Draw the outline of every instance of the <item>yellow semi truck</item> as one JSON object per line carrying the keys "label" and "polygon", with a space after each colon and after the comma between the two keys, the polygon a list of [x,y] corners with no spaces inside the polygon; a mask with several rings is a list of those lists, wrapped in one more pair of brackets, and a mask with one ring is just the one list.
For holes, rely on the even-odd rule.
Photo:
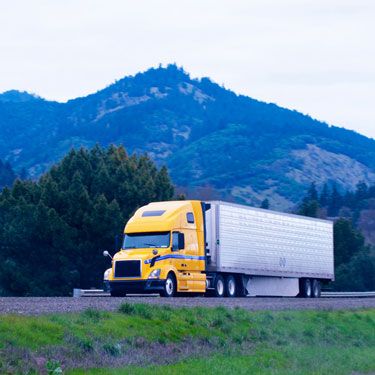
{"label": "yellow semi truck", "polygon": [[[322,283],[333,280],[333,235],[332,222],[218,201],[205,202],[194,200],[180,201],[154,202],[138,209],[125,226],[122,248],[112,257],[112,267],[104,272],[104,287],[111,292],[111,296],[123,296],[134,293],[158,293],[166,297],[172,297],[179,293],[189,293],[210,294],[218,297],[253,296],[290,296],[319,297]],[[106,250],[104,256],[111,256]]]}

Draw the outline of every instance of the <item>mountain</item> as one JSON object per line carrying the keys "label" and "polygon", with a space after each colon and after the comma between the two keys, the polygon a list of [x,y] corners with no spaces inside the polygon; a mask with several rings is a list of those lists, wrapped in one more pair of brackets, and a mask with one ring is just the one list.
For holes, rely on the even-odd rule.
{"label": "mountain", "polygon": [[133,76],[126,77],[91,95],[61,103],[38,99],[32,100],[0,100],[0,158],[10,161],[17,171],[25,167],[30,177],[36,177],[61,158],[71,147],[117,144],[124,144],[129,152],[147,152],[158,164],[167,164],[174,182],[191,196],[199,195],[205,198],[221,198],[258,205],[267,196],[272,208],[287,209],[300,200],[311,181],[315,181],[318,186],[326,182],[336,181],[342,190],[353,190],[358,182],[362,181],[370,185],[375,184],[375,141],[352,131],[326,124],[300,113],[234,93],[218,85],[207,78],[193,79],[182,69],[174,65],[166,67],[153,68]]}

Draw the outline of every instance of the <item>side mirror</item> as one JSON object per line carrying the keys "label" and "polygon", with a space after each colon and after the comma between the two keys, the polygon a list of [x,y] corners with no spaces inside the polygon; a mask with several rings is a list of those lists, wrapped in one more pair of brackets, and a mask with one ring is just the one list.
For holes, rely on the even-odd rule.
{"label": "side mirror", "polygon": [[110,257],[112,260],[112,257],[107,250],[104,250],[103,252],[103,256],[106,257]]}

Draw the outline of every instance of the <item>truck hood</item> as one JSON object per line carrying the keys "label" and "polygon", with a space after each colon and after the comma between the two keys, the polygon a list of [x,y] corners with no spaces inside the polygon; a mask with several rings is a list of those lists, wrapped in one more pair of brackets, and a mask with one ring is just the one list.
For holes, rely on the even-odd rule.
{"label": "truck hood", "polygon": [[[137,259],[141,259],[143,261],[147,260],[159,255],[164,255],[171,252],[169,248],[146,248],[142,249],[140,248],[136,248],[138,249],[134,249],[122,250],[115,254],[114,259],[113,257],[114,261],[123,260]],[[153,254],[153,250],[157,250],[158,254]]]}

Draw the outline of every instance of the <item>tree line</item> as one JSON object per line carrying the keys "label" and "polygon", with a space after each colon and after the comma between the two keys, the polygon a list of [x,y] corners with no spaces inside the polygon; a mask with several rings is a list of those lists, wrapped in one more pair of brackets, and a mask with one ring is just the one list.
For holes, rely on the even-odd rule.
{"label": "tree line", "polygon": [[326,183],[319,193],[314,183],[312,183],[308,191],[306,196],[302,201],[296,213],[307,216],[323,218],[330,217],[334,220],[334,248],[335,274],[336,280],[332,285],[335,290],[350,291],[358,291],[375,290],[375,251],[374,247],[366,243],[364,236],[356,227],[362,210],[366,210],[370,212],[375,212],[368,209],[374,206],[375,198],[375,186],[369,187],[363,182],[357,184],[355,192],[340,193],[335,183],[330,190]]}
{"label": "tree line", "polygon": [[[70,151],[62,160],[36,181],[17,179],[11,188],[5,187],[0,194],[0,295],[69,295],[74,287],[87,288],[101,286],[103,270],[110,264],[102,256],[102,249],[112,250],[117,249],[121,243],[114,238],[120,239],[124,225],[137,208],[151,201],[169,200],[174,197],[174,188],[165,167],[159,168],[146,156],[128,155],[123,147],[110,146],[107,150],[97,146],[90,150],[82,149]],[[298,214],[324,218],[330,215],[335,217],[334,234],[336,280],[332,286],[337,290],[375,290],[375,262],[374,249],[367,245],[363,236],[355,227],[361,210],[369,206],[375,197],[375,189],[360,182],[354,192],[341,193],[334,184],[330,189],[326,184],[319,192],[313,183],[298,208]],[[269,208],[269,201],[264,201],[262,207]],[[338,218],[346,212],[347,218]]]}
{"label": "tree line", "polygon": [[165,166],[159,169],[147,156],[129,156],[123,147],[110,146],[107,150],[97,146],[90,150],[83,149],[71,151],[61,162],[54,166],[37,181],[16,180],[11,188],[4,188],[0,195],[0,295],[69,295],[74,287],[87,288],[101,286],[103,270],[109,266],[108,259],[103,259],[102,249],[113,250],[115,237],[121,235],[125,223],[137,208],[151,201],[170,200],[174,194],[174,189]]}

